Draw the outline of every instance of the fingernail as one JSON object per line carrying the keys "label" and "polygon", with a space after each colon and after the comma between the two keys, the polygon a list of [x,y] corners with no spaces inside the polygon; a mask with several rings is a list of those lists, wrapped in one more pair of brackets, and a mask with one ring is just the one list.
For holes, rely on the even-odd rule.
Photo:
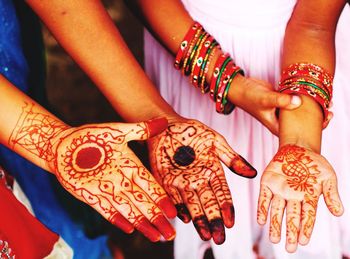
{"label": "fingernail", "polygon": [[225,230],[224,225],[222,219],[215,219],[211,221],[210,222],[210,229],[213,239],[214,243],[218,245],[223,244],[225,240]]}
{"label": "fingernail", "polygon": [[131,234],[134,230],[134,228],[132,224],[124,218],[121,214],[117,213],[115,215],[114,214],[110,220],[111,223],[119,228],[124,232],[128,234]]}
{"label": "fingernail", "polygon": [[167,119],[163,117],[164,118],[158,118],[147,121],[146,123],[148,127],[150,137],[156,136],[157,135],[166,129],[168,125],[168,123]]}
{"label": "fingernail", "polygon": [[211,237],[211,232],[209,227],[209,223],[206,217],[205,216],[201,216],[196,218],[193,220],[193,223],[199,235],[202,240],[206,241],[210,240],[212,236]]}
{"label": "fingernail", "polygon": [[175,238],[176,233],[173,227],[163,215],[160,215],[152,222],[157,228],[166,240],[171,240]]}
{"label": "fingernail", "polygon": [[240,155],[236,155],[232,160],[230,169],[235,173],[241,176],[248,178],[254,178],[257,174],[257,172],[255,168],[241,156]]}
{"label": "fingernail", "polygon": [[150,241],[155,242],[159,241],[161,236],[160,234],[151,224],[146,218],[142,218],[139,223],[136,227],[137,230],[141,232],[144,236],[148,238]]}
{"label": "fingernail", "polygon": [[301,105],[301,98],[299,96],[293,95],[291,99],[291,103],[292,105],[297,107]]}
{"label": "fingernail", "polygon": [[234,226],[235,220],[235,213],[233,205],[229,203],[226,203],[221,206],[221,211],[225,226],[228,228],[230,228]]}
{"label": "fingernail", "polygon": [[158,202],[158,205],[168,218],[175,218],[177,214],[177,211],[174,205],[170,199],[171,198],[166,197],[162,199]]}
{"label": "fingernail", "polygon": [[175,206],[177,210],[177,214],[178,218],[179,218],[185,223],[189,223],[191,220],[191,216],[186,206],[182,203],[180,204],[176,204]]}

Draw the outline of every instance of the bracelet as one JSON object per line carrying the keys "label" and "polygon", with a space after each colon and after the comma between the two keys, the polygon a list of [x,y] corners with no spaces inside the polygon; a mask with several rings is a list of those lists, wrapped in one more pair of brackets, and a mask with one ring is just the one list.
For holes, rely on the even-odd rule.
{"label": "bracelet", "polygon": [[194,22],[194,23],[186,34],[176,55],[174,65],[176,69],[181,70],[183,75],[189,76],[191,84],[197,88],[199,88],[203,94],[209,92],[210,97],[216,104],[216,111],[223,114],[229,114],[235,107],[227,98],[229,89],[235,76],[239,73],[244,75],[243,70],[236,66],[228,54],[224,54],[220,55],[214,66],[214,71],[210,81],[208,84],[208,72],[210,63],[214,56],[215,51],[222,49],[215,39],[208,33],[204,29],[198,22]]}
{"label": "bracelet", "polygon": [[333,76],[323,68],[315,64],[307,63],[296,63],[287,67],[282,73],[281,80],[279,83],[279,92],[290,94],[300,94],[312,97],[320,106],[322,109],[325,122],[328,118],[328,115],[333,93]]}

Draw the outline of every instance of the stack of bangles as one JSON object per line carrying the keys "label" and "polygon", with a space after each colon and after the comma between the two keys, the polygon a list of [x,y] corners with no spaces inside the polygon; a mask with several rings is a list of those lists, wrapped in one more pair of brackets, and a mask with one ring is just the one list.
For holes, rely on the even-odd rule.
{"label": "stack of bangles", "polygon": [[333,76],[321,67],[314,64],[308,63],[295,63],[283,70],[281,80],[279,84],[279,92],[290,94],[300,94],[309,96],[313,98],[322,108],[325,122],[328,118],[328,115],[333,92]]}
{"label": "stack of bangles", "polygon": [[209,34],[205,30],[198,22],[195,22],[186,35],[182,42],[175,59],[175,68],[182,71],[185,76],[189,76],[191,82],[195,87],[200,89],[203,94],[210,92],[210,97],[216,104],[216,110],[218,113],[227,114],[231,113],[236,106],[227,99],[227,98],[230,87],[233,80],[238,73],[244,75],[243,70],[235,64],[228,54],[224,54],[220,55],[214,66],[214,71],[210,83],[207,83],[208,69],[211,61],[214,55],[215,51],[221,49],[216,40]]}

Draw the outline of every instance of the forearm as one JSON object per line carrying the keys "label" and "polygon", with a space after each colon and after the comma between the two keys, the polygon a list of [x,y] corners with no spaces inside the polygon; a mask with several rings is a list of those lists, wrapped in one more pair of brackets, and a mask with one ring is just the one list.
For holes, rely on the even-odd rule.
{"label": "forearm", "polygon": [[140,66],[134,58],[122,38],[100,1],[91,1],[79,0],[75,1],[53,0],[40,1],[38,0],[29,0],[27,1],[34,10],[41,18],[59,42],[95,83],[107,98],[119,114],[127,121],[133,121],[146,120],[154,117],[167,116],[177,116],[172,109],[159,94],[145,74]]}
{"label": "forearm", "polygon": [[48,171],[50,171],[49,164],[54,158],[52,150],[54,143],[53,139],[57,136],[64,130],[68,128],[68,126],[20,91],[15,87],[0,74],[0,90],[2,98],[1,97],[0,112],[0,121],[2,122],[0,132],[0,142],[17,153],[39,166]]}
{"label": "forearm", "polygon": [[[282,68],[284,69],[291,64],[301,62],[317,64],[325,69],[332,74],[334,74],[335,64],[335,32],[338,18],[345,3],[343,0],[331,1],[303,0],[299,0],[287,27],[284,43],[284,50],[282,60]],[[303,105],[298,109],[291,111],[281,110],[280,117],[280,146],[290,143],[297,144],[310,148],[316,152],[320,152],[322,131],[322,125],[324,118],[320,105],[314,101],[311,97],[303,96]]]}

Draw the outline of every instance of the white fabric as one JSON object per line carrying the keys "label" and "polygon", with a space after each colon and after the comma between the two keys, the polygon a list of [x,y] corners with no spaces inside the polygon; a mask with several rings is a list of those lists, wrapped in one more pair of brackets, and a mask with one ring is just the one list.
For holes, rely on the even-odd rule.
{"label": "white fabric", "polygon": [[[350,18],[349,10],[347,6],[338,25],[337,40],[337,67],[334,86],[334,118],[324,133],[322,153],[331,163],[337,171],[341,193],[346,211],[342,218],[337,219],[329,213],[321,197],[315,227],[309,246],[299,247],[295,254],[289,254],[284,250],[285,238],[279,245],[272,245],[268,240],[268,229],[259,227],[256,222],[256,210],[259,187],[259,176],[253,180],[243,179],[226,170],[226,175],[234,202],[236,214],[236,223],[234,227],[226,231],[226,242],[220,246],[211,243],[216,259],[244,259],[255,258],[252,248],[256,242],[260,247],[260,254],[266,258],[303,258],[332,259],[341,258],[341,253],[350,254],[350,161],[348,157],[350,152],[350,109],[345,102],[350,99]],[[249,76],[267,80],[276,86],[279,77],[281,49],[285,28],[295,4],[295,0],[243,0],[183,0],[184,5],[192,17],[203,25],[220,43],[223,49],[228,52]],[[145,37],[145,68],[150,77],[159,88],[161,94],[180,114],[186,117],[198,119],[224,135],[233,148],[254,165],[260,175],[277,150],[277,139],[268,132],[262,125],[240,109],[236,109],[230,116],[216,114],[214,105],[207,96],[203,96],[200,92],[189,84],[188,79],[183,77],[173,67],[174,58],[168,53],[146,32]],[[177,231],[175,242],[175,259],[191,259],[202,258],[203,241],[201,241],[192,224],[187,225],[178,220],[175,223]]]}

